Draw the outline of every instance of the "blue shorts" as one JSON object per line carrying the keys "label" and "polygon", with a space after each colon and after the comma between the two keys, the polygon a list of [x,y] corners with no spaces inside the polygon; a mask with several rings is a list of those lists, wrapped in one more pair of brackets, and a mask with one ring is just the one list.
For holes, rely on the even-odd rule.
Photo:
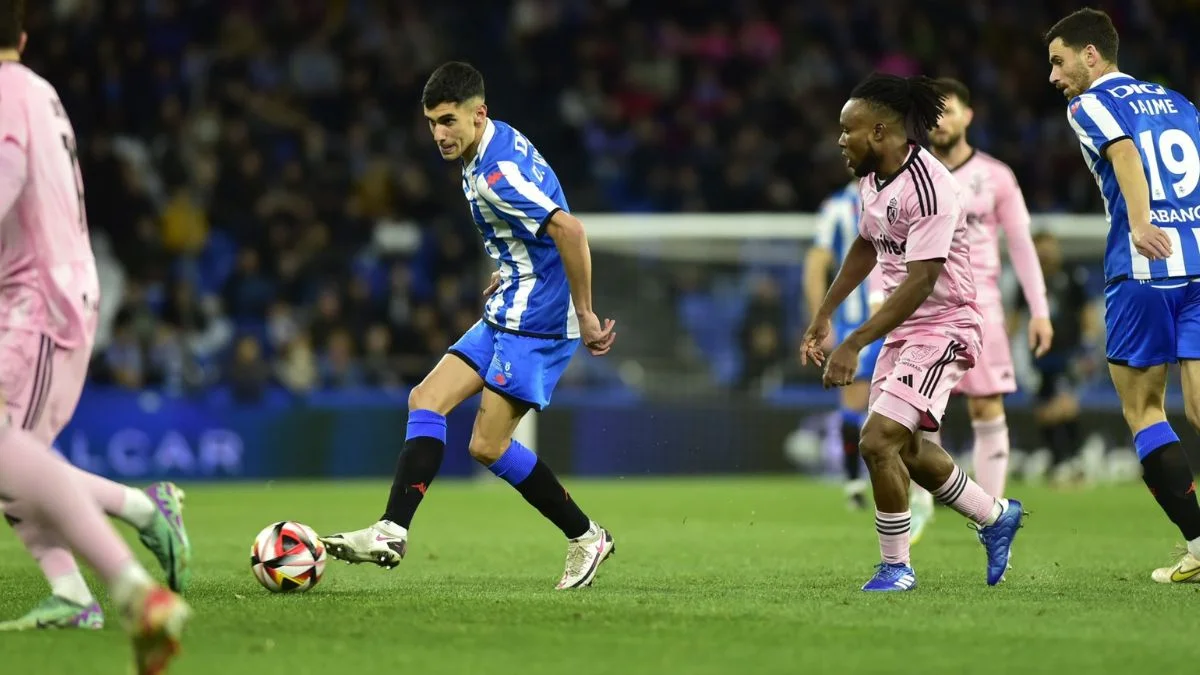
{"label": "blue shorts", "polygon": [[474,369],[484,381],[484,386],[502,395],[540,411],[549,404],[553,391],[580,343],[580,339],[548,339],[523,336],[499,330],[480,320],[447,351],[459,357]]}
{"label": "blue shorts", "polygon": [[[871,381],[876,363],[883,344],[883,338],[880,338],[860,351],[858,358],[858,368],[855,375],[855,380],[862,380]],[[836,344],[840,344],[858,327],[842,324],[835,324],[835,334]]]}
{"label": "blue shorts", "polygon": [[1140,368],[1175,362],[1180,359],[1200,359],[1200,282],[1186,279],[1171,279],[1151,282],[1147,281],[1125,280],[1110,284],[1105,290],[1106,357],[1110,363]]}

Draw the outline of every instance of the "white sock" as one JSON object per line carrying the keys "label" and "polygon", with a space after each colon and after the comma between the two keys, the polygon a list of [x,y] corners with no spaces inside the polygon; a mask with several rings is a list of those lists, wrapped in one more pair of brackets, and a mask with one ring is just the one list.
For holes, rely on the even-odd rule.
{"label": "white sock", "polygon": [[71,573],[60,576],[50,580],[51,590],[54,595],[84,607],[90,606],[95,600],[80,572],[77,570]]}
{"label": "white sock", "polygon": [[143,491],[130,487],[125,487],[124,501],[118,518],[139,530],[145,529],[152,523],[157,510],[157,506],[151,497]]}
{"label": "white sock", "polygon": [[1200,559],[1200,537],[1192,540],[1187,543],[1187,547],[1189,552],[1193,556]]}
{"label": "white sock", "polygon": [[375,526],[376,529],[388,536],[396,538],[407,539],[407,529],[391,521],[385,520],[380,520]]}
{"label": "white sock", "polygon": [[124,609],[128,608],[139,596],[142,591],[153,585],[153,581],[147,572],[138,562],[131,560],[122,569],[117,578],[110,586],[110,595],[117,606]]}

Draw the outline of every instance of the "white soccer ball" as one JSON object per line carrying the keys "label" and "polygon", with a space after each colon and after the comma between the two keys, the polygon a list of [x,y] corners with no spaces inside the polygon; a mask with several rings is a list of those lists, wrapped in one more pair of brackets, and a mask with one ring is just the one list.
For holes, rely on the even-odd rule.
{"label": "white soccer ball", "polygon": [[251,566],[255,577],[267,590],[276,593],[306,592],[318,583],[323,575],[326,559],[325,546],[319,542],[316,532],[306,525],[291,521],[281,521],[268,526],[257,535],[251,550]]}

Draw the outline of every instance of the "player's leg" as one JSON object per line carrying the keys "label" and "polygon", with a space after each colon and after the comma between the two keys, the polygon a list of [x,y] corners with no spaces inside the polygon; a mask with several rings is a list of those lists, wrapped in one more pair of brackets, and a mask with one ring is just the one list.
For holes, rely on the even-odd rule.
{"label": "player's leg", "polygon": [[865,491],[867,484],[861,477],[862,460],[859,450],[859,440],[862,428],[866,418],[866,412],[870,391],[870,380],[858,380],[840,390],[840,404],[839,411],[841,423],[840,428],[843,453],[843,469],[846,482],[845,491],[849,507],[854,510],[860,510],[866,507]]}
{"label": "player's leg", "polygon": [[[989,586],[1000,582],[1007,568],[1013,539],[1024,515],[1020,501],[999,499],[990,495],[957,466],[949,454],[919,433],[902,448],[900,457],[913,481],[927,490],[940,502],[972,520],[987,551],[987,579]],[[938,429],[951,393],[969,367],[963,358],[968,349],[960,342],[939,337],[906,342],[900,355],[899,365],[882,385],[880,394],[872,407],[872,413],[877,412],[913,430],[934,431]]]}
{"label": "player's leg", "polygon": [[[1143,468],[1143,479],[1161,509],[1180,531],[1190,548],[1200,549],[1200,507],[1197,503],[1192,472],[1178,437],[1165,416],[1165,396],[1167,365],[1179,356],[1189,359],[1200,357],[1192,321],[1188,307],[1189,283],[1147,284],[1126,281],[1108,285],[1105,294],[1106,349],[1111,378],[1122,404],[1123,415],[1134,437],[1134,446]],[[1151,575],[1154,580],[1166,583],[1192,580],[1191,576],[1170,574],[1171,568],[1166,568],[1167,574],[1158,569]],[[1183,368],[1185,385],[1194,396],[1196,383],[1194,367],[1185,362]],[[1188,332],[1184,335],[1176,334],[1177,327]],[[1199,564],[1191,574],[1200,573]]]}
{"label": "player's leg", "polygon": [[409,411],[405,442],[397,461],[395,475],[384,512],[376,523],[366,528],[319,537],[333,557],[353,563],[371,562],[389,569],[395,567],[406,554],[409,527],[417,509],[440,468],[444,455],[448,414],[466,399],[480,392],[483,385],[482,374],[491,362],[493,351],[493,330],[480,321],[459,339],[429,374],[411,390],[408,401]]}
{"label": "player's leg", "polygon": [[[155,483],[145,492],[110,481],[68,465],[75,488],[91,496],[105,512],[137,527],[142,542],[156,555],[173,590],[182,591],[190,575],[191,548],[182,519],[179,490],[171,483]],[[103,626],[103,616],[74,559],[59,535],[38,523],[6,513],[6,519],[39,565],[51,587],[51,595],[23,617],[0,624],[0,631],[55,627],[99,628]],[[59,350],[45,337],[31,336],[38,352],[37,365],[33,367],[24,386],[30,390],[15,395],[7,408],[10,420],[21,421],[39,442],[48,447],[74,413],[86,376],[90,349]],[[31,344],[31,340],[9,341],[6,345]]]}
{"label": "player's leg", "polygon": [[0,497],[9,503],[9,511],[23,520],[32,520],[57,533],[77,554],[81,555],[106,583],[113,601],[126,617],[141,672],[163,672],[149,669],[150,665],[165,664],[178,649],[178,640],[190,611],[179,597],[154,583],[89,494],[75,488],[68,464],[27,431],[10,426],[0,429]]}
{"label": "player's leg", "polygon": [[[1016,384],[1013,362],[1005,324],[1001,321],[985,321],[982,327],[982,349],[976,363],[964,376],[956,391],[965,394],[968,399],[968,410],[973,432],[973,458],[974,478],[990,494],[1002,497],[1005,487],[1009,463],[1010,441],[1003,403],[1003,395],[1016,392]],[[1002,318],[1004,312],[999,308],[987,308],[983,315]]]}
{"label": "player's leg", "polygon": [[494,474],[509,483],[533,506],[557,527],[568,540],[566,567],[556,588],[567,589],[590,585],[600,564],[616,549],[610,533],[590,519],[562,485],[549,466],[530,449],[511,438],[522,417],[531,409],[542,410],[549,404],[554,389],[578,346],[579,340],[551,340],[496,333],[495,354],[485,378],[485,386],[469,446],[470,454]]}
{"label": "player's leg", "polygon": [[1005,492],[1010,450],[1010,440],[1003,402],[1003,395],[997,395],[968,397],[968,410],[973,432],[973,457],[974,479],[991,495],[1002,496]]}
{"label": "player's leg", "polygon": [[871,407],[871,413],[862,431],[860,449],[869,474],[876,510],[875,525],[880,547],[881,561],[874,576],[863,586],[861,590],[879,592],[906,591],[916,587],[916,575],[911,565],[910,550],[910,514],[907,506],[909,477],[901,458],[901,449],[911,442],[912,432],[907,426],[890,418],[886,410],[880,410],[878,401]]}
{"label": "player's leg", "polygon": [[531,450],[512,438],[518,423],[530,408],[527,403],[516,401],[491,389],[484,390],[469,447],[472,457],[487,467],[493,474],[512,485],[525,500],[562,531],[569,543],[565,571],[556,588],[565,589],[590,585],[599,566],[616,549],[612,536],[588,517],[562,485],[548,465]]}

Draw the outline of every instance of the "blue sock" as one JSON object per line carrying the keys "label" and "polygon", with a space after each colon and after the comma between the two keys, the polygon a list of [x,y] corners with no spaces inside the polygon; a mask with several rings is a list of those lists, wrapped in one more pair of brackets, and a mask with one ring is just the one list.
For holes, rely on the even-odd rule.
{"label": "blue sock", "polygon": [[525,481],[533,471],[538,462],[538,457],[534,452],[514,439],[507,450],[493,463],[488,468],[493,474],[507,482],[514,487],[519,485]]}
{"label": "blue sock", "polygon": [[446,417],[434,411],[420,409],[410,411],[407,424],[406,440],[423,437],[433,438],[444,444],[446,440],[447,424]]}
{"label": "blue sock", "polygon": [[1134,443],[1139,461],[1143,460],[1156,450],[1169,444],[1179,442],[1179,438],[1170,425],[1169,421],[1162,421],[1142,430],[1135,435]]}

